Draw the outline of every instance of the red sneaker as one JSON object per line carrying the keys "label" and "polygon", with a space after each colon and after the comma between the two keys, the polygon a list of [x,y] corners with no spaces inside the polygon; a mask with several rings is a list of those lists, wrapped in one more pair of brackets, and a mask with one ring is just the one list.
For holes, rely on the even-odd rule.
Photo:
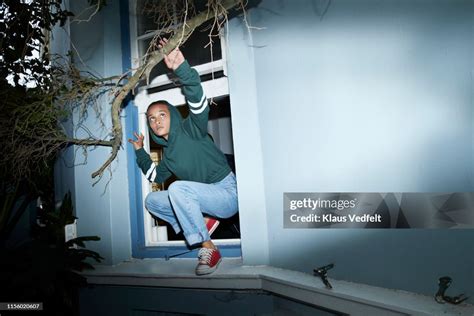
{"label": "red sneaker", "polygon": [[202,275],[209,274],[215,271],[220,263],[222,258],[218,249],[203,248],[199,249],[198,256],[198,264],[195,271],[197,275]]}
{"label": "red sneaker", "polygon": [[209,232],[209,237],[213,233],[218,226],[220,222],[219,221],[219,220],[212,218],[208,218],[208,220],[206,224],[206,226]]}

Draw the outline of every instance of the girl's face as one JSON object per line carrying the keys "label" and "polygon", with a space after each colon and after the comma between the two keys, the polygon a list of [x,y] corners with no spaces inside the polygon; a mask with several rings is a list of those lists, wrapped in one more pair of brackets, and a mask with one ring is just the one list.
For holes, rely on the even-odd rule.
{"label": "girl's face", "polygon": [[167,140],[168,138],[170,127],[170,113],[167,105],[163,104],[156,104],[149,108],[147,112],[147,117],[149,124],[155,135],[163,137]]}

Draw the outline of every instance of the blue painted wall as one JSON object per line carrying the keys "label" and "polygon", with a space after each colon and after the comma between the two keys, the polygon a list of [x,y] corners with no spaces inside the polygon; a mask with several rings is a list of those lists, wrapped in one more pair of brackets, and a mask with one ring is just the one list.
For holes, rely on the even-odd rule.
{"label": "blue painted wall", "polygon": [[[249,34],[241,20],[232,20],[229,26],[229,74],[235,146],[241,208],[241,226],[255,236],[247,250],[242,236],[244,261],[250,264],[259,260],[254,257],[248,258],[247,253],[265,253],[268,238],[269,264],[312,273],[313,268],[334,261],[337,267],[329,274],[335,278],[429,294],[436,292],[438,276],[447,275],[454,277],[453,292],[474,293],[474,230],[339,230],[311,229],[297,230],[283,229],[283,192],[399,192],[474,191],[473,114],[473,29],[474,1],[350,1],[282,0],[277,1],[263,1],[248,14],[252,25],[266,28]],[[262,208],[254,210],[247,203],[249,198]],[[260,186],[252,194],[251,190],[256,182]],[[268,237],[262,236],[267,224]]]}
{"label": "blue painted wall", "polygon": [[[130,211],[128,189],[127,156],[124,149],[120,150],[116,161],[112,163],[111,169],[112,173],[106,171],[101,181],[94,186],[91,174],[99,168],[109,156],[111,148],[89,148],[85,157],[82,150],[76,147],[70,150],[66,158],[71,165],[71,152],[75,151],[75,165],[72,169],[58,163],[56,170],[57,192],[72,191],[75,198],[75,212],[78,219],[78,236],[97,235],[102,238],[100,242],[91,242],[87,245],[89,249],[97,251],[105,258],[103,264],[114,264],[131,258]],[[123,70],[122,59],[120,7],[120,1],[110,1],[104,10],[93,16],[89,22],[71,23],[70,28],[70,36],[73,46],[69,47],[74,52],[74,60],[77,67],[82,70],[91,72],[96,75],[104,77],[121,74]],[[108,132],[111,126],[110,116],[107,109],[110,108],[110,95],[105,95],[98,101],[98,106],[103,109],[101,119],[105,125],[103,129],[100,121],[91,111],[82,124],[86,128],[75,128],[73,131],[76,137],[89,137],[88,130],[96,137],[108,138]],[[89,6],[86,1],[70,1],[70,10],[78,14]],[[72,117],[77,127],[78,117],[77,113]],[[89,14],[85,14],[78,18],[87,19]],[[124,140],[126,136],[124,131]]]}
{"label": "blue painted wall", "polygon": [[[54,172],[55,200],[57,204],[61,203],[66,193],[70,192],[73,203],[75,200],[75,195],[74,172],[73,164],[75,152],[73,147],[69,147],[63,151],[55,163]],[[50,52],[53,54],[58,54],[64,56],[66,56],[71,48],[69,44],[70,40],[69,32],[70,30],[68,22],[61,28],[57,27],[53,28],[50,43]],[[68,136],[69,135],[73,135],[73,128],[72,119],[61,121],[61,123]],[[64,1],[63,7],[67,5],[68,1]]]}
{"label": "blue painted wall", "polygon": [[247,33],[242,20],[237,18],[231,20],[227,29],[228,47],[227,65],[228,71],[231,106],[231,112],[238,193],[242,256],[244,264],[254,265],[261,264],[269,264],[268,230],[267,223],[268,211],[265,198],[265,183],[268,179],[264,178],[263,167],[263,159],[261,133],[260,129],[262,119],[260,115],[261,108],[257,101],[257,89],[256,74],[254,64],[254,52],[249,46],[252,42],[252,33]]}

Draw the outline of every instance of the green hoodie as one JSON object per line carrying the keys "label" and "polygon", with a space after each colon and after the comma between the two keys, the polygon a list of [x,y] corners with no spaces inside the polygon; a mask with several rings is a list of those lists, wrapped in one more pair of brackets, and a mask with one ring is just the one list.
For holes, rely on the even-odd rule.
{"label": "green hoodie", "polygon": [[219,182],[229,174],[231,170],[224,155],[215,145],[209,136],[207,130],[209,109],[208,102],[203,92],[197,71],[191,68],[186,60],[174,71],[183,86],[182,90],[190,110],[188,118],[183,119],[177,108],[165,101],[158,101],[167,105],[170,112],[170,129],[167,140],[157,135],[149,128],[150,135],[155,142],[163,147],[163,158],[158,165],[153,163],[148,153],[142,148],[135,151],[138,165],[146,177],[151,182],[162,183],[173,174],[179,179],[204,183],[212,183]]}

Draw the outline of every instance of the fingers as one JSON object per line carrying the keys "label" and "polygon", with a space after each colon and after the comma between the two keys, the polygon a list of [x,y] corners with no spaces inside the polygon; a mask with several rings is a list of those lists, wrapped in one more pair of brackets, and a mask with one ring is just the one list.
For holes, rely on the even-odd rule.
{"label": "fingers", "polygon": [[135,150],[137,150],[141,148],[143,148],[144,144],[144,136],[141,132],[139,136],[137,132],[133,132],[134,136],[138,139],[136,140],[134,140],[130,138],[128,140],[129,144],[130,143],[134,146]]}
{"label": "fingers", "polygon": [[133,142],[142,141],[144,140],[144,136],[141,132],[140,135],[136,132],[133,132],[134,136],[138,139],[135,141],[131,140],[133,139],[128,139],[129,143],[131,141]]}
{"label": "fingers", "polygon": [[[168,44],[168,40],[167,38],[163,38],[159,40],[159,45],[158,45],[160,49],[161,49]],[[178,46],[171,52],[179,51],[179,46]]]}
{"label": "fingers", "polygon": [[162,47],[166,45],[168,41],[166,38],[163,38],[159,40],[159,45]]}
{"label": "fingers", "polygon": [[144,138],[143,132],[142,134],[140,131],[140,136],[137,132],[134,132],[134,135],[137,139]]}
{"label": "fingers", "polygon": [[159,41],[159,46],[160,50],[162,48],[167,44],[168,40],[165,38],[161,39]]}

